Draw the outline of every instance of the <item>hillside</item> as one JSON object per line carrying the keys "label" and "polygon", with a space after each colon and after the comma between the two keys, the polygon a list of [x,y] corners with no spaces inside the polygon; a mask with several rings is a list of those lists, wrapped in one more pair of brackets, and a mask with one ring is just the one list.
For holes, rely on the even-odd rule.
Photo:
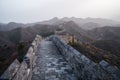
{"label": "hillside", "polygon": [[0,40],[3,41],[3,39],[8,41],[5,41],[5,42],[18,43],[22,41],[26,41],[31,40],[29,41],[33,40],[36,34],[39,34],[44,37],[50,35],[50,34],[54,34],[54,32],[57,28],[57,26],[49,25],[42,25],[38,24],[31,27],[23,28],[18,28],[8,31],[0,31],[0,38],[1,36]]}
{"label": "hillside", "polygon": [[7,24],[0,24],[0,31],[7,31],[12,30],[16,28],[23,27],[27,27],[27,25],[20,23],[11,22]]}
{"label": "hillside", "polygon": [[98,28],[106,26],[113,26],[111,27],[116,26],[120,27],[118,26],[120,26],[120,22],[111,20],[109,19],[95,18],[83,18],[69,17],[60,18],[54,17],[54,18],[47,20],[42,21],[33,23],[29,23],[25,24],[21,23],[11,22],[7,24],[0,23],[0,31],[7,31],[20,27],[27,28],[25,27],[33,26],[37,24],[48,25],[59,25],[70,21],[74,21],[78,26],[86,30],[90,30],[96,28]]}
{"label": "hillside", "polygon": [[92,30],[89,30],[87,31],[90,37],[96,40],[115,40],[119,41],[120,39],[120,34],[119,36],[120,32],[120,27],[105,27],[101,28],[96,28]]}
{"label": "hillside", "polygon": [[27,25],[32,26],[36,24],[41,24],[54,25],[58,25],[63,24],[70,21],[74,21],[74,23],[78,25],[80,27],[86,30],[91,30],[95,28],[98,28],[106,26],[113,26],[111,27],[116,26],[120,27],[118,26],[120,26],[120,22],[108,19],[96,18],[89,18],[91,17],[85,18],[81,18],[71,17],[67,17],[59,18],[56,17],[52,18],[52,19],[39,22],[26,24]]}
{"label": "hillside", "polygon": [[[68,19],[68,20],[64,18],[64,19],[53,18],[53,19],[46,21],[34,23],[28,24],[24,24],[26,25],[21,27],[18,27],[19,24],[15,25],[17,26],[13,26],[9,29],[5,29],[7,30],[0,31],[0,57],[2,57],[0,61],[0,65],[2,65],[6,66],[5,69],[4,67],[0,73],[7,68],[8,65],[13,61],[16,57],[21,61],[27,50],[30,44],[37,34],[41,35],[43,38],[52,35],[57,31],[64,34],[61,35],[67,35],[74,36],[80,44],[78,45],[72,45],[73,47],[90,58],[92,60],[98,62],[103,59],[107,61],[113,65],[115,65],[119,66],[120,60],[119,62],[120,56],[120,34],[120,27],[114,27],[116,26],[110,27],[112,26],[101,27],[95,22],[89,22],[89,20],[82,24],[80,25],[83,26],[84,26],[84,28],[82,28],[73,20]],[[90,27],[93,26],[90,30],[86,30],[84,29],[85,27],[89,28]],[[80,21],[78,20],[85,21],[82,19],[76,19],[76,18],[74,19]],[[22,46],[22,50],[19,50],[20,48]],[[5,24],[0,24],[1,25],[7,25]],[[6,26],[4,29],[7,28]],[[13,22],[12,24],[14,24]],[[22,25],[21,23],[20,25]],[[69,37],[68,39],[70,39]],[[90,25],[91,24],[93,25]],[[27,28],[26,26],[27,25]],[[92,29],[93,28],[95,29]],[[4,63],[6,64],[3,64]]]}
{"label": "hillside", "polygon": [[104,60],[110,63],[111,65],[116,66],[119,68],[120,68],[120,59],[120,54],[118,54],[119,56],[115,55],[116,54],[111,54],[111,51],[102,50],[102,48],[98,48],[90,44],[87,44],[79,42],[69,42],[68,44],[75,48],[77,50],[81,52],[81,53],[85,55],[93,61],[97,63],[98,63],[102,60]]}
{"label": "hillside", "polygon": [[57,26],[45,25],[39,25],[41,24],[33,26],[32,27],[22,28],[16,28],[9,31],[0,31],[0,66],[4,66],[4,67],[0,69],[0,76],[4,71],[12,62],[15,58],[18,58],[18,60],[22,61],[22,59],[26,53],[28,49],[28,48],[35,37],[37,33],[38,34],[39,34],[44,37],[48,36],[55,33],[53,32],[56,30]]}
{"label": "hillside", "polygon": [[67,18],[69,17],[65,17],[61,19],[64,21],[73,21],[80,27],[84,29],[89,30],[96,28],[98,28],[106,26],[120,26],[120,23],[119,22],[108,19],[96,18],[89,18],[91,17],[85,18],[79,18],[73,17]]}
{"label": "hillside", "polygon": [[93,45],[97,47],[106,51],[111,52],[111,54],[113,54],[120,57],[120,42],[113,40],[99,40],[97,41],[92,43],[92,45]]}
{"label": "hillside", "polygon": [[61,27],[65,29],[68,34],[76,36],[81,42],[91,42],[92,41],[92,37],[91,39],[87,34],[86,30],[83,29],[78,26],[75,22],[71,21],[67,22],[60,26],[63,26]]}

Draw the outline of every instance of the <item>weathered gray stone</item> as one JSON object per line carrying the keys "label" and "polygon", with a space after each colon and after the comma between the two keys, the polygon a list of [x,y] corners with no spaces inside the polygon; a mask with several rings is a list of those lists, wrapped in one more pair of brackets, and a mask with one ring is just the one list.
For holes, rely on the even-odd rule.
{"label": "weathered gray stone", "polygon": [[16,58],[13,62],[3,74],[0,78],[1,79],[12,79],[13,77],[17,72],[20,66],[20,64],[18,60]]}
{"label": "weathered gray stone", "polygon": [[[38,78],[44,80],[58,80],[56,79],[63,80],[71,80],[68,78],[70,78],[69,76],[71,76],[72,79],[73,77],[72,78],[72,74],[74,74],[71,68],[71,66],[70,66],[59,52],[56,46],[50,41],[42,41],[42,42],[39,49],[40,49],[38,53],[36,54],[37,58],[36,62],[35,60],[36,66],[34,67],[35,71],[33,71],[33,72],[32,80],[36,80],[36,78]],[[44,73],[35,74],[34,72],[35,72],[37,71],[42,72]],[[45,73],[45,75],[39,77],[39,75],[43,75],[41,74]],[[76,78],[78,77],[74,76],[75,77],[77,77],[73,79],[78,80]],[[46,79],[43,79],[44,78]]]}
{"label": "weathered gray stone", "polygon": [[[76,50],[70,46],[67,45],[58,38],[58,36],[54,35],[56,36],[52,36],[51,35],[50,40],[54,42],[53,43],[57,46],[61,53],[68,62],[72,67],[74,71],[77,75],[80,80],[118,80],[120,79],[118,74],[120,73],[119,69],[117,69],[117,70],[108,63],[107,62],[102,60],[99,64],[97,64],[92,61],[88,58],[80,53]],[[116,73],[117,72],[119,73]]]}
{"label": "weathered gray stone", "polygon": [[36,65],[34,63],[36,59],[35,55],[38,50],[38,47],[42,39],[42,36],[41,38],[38,34],[35,39],[32,43],[27,53],[24,58],[22,63],[20,64],[16,59],[4,73],[0,78],[1,79],[8,79],[12,80],[10,79],[15,80],[31,80],[32,75],[32,71],[33,69],[32,68]]}
{"label": "weathered gray stone", "polygon": [[[60,40],[58,36],[53,36],[49,37],[49,39],[47,37],[47,40],[51,40],[52,41],[45,41],[45,40],[41,42],[42,39],[38,34],[32,43],[31,46],[28,51],[24,58],[22,63],[21,64],[17,61],[16,61],[11,64],[12,65],[12,69],[11,66],[6,70],[6,71],[0,78],[4,79],[23,80],[61,80],[99,80],[120,80],[120,71],[119,69],[112,66],[110,64],[103,60],[98,64],[92,61],[84,55],[83,55],[76,50],[72,47],[68,45],[61,40]],[[13,64],[16,65],[15,63],[18,63],[18,66],[13,66]]]}

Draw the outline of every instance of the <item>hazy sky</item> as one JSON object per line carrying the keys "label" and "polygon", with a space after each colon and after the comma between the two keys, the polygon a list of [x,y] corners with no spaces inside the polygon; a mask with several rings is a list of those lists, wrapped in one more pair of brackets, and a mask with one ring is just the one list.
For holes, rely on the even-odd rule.
{"label": "hazy sky", "polygon": [[84,18],[88,17],[101,18],[108,18],[120,21],[120,0],[0,0],[0,22],[12,22],[10,21],[19,22],[23,22],[25,23],[30,22],[34,22],[49,19],[55,17],[72,17],[72,16]]}

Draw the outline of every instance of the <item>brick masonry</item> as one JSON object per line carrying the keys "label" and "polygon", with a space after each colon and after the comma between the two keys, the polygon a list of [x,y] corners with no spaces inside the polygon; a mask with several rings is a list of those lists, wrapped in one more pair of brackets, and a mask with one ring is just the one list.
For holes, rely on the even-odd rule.
{"label": "brick masonry", "polygon": [[[110,64],[103,60],[98,64],[95,63],[85,56],[73,48],[62,41],[58,36],[54,35],[46,39],[48,39],[53,42],[60,52],[61,54],[67,62],[67,65],[71,65],[70,66],[75,74],[79,80],[120,80],[120,71],[119,69],[112,66]],[[0,78],[1,79],[24,80],[31,80],[33,74],[35,74],[32,72],[38,72],[36,71],[32,71],[36,69],[33,69],[37,63],[35,63],[36,61],[36,56],[35,56],[38,51],[39,51],[38,48],[39,47],[42,40],[42,39],[38,34],[32,43],[25,57],[24,58],[22,63],[20,64],[18,60],[16,59],[8,68],[3,74]],[[58,68],[47,68],[46,72],[54,69],[59,72],[57,69]],[[47,67],[51,66],[53,64],[46,63]],[[67,67],[61,67],[60,69],[65,70],[63,69]],[[55,66],[60,65],[56,63]],[[57,77],[56,80],[59,80]],[[59,60],[59,59],[60,58],[56,59]],[[50,59],[52,58],[47,58]],[[39,73],[34,73],[37,74]],[[54,77],[56,76],[51,76]]]}
{"label": "brick masonry", "polygon": [[51,36],[50,39],[50,40],[54,42],[54,43],[58,48],[60,52],[61,52],[64,57],[72,67],[80,80],[120,80],[120,71],[119,69],[112,66],[107,62],[103,60],[98,64],[96,64],[96,63],[92,61],[88,58],[73,48],[65,43],[61,39],[60,40],[58,36],[54,35],[55,36]]}
{"label": "brick masonry", "polygon": [[1,79],[17,80],[31,80],[32,74],[33,69],[32,69],[34,65],[34,60],[35,62],[34,58],[35,60],[35,55],[38,50],[37,50],[40,43],[42,39],[42,37],[38,35],[36,35],[36,37],[32,43],[27,53],[24,58],[22,63],[20,64],[18,60],[16,59],[8,68],[3,74],[0,78]]}

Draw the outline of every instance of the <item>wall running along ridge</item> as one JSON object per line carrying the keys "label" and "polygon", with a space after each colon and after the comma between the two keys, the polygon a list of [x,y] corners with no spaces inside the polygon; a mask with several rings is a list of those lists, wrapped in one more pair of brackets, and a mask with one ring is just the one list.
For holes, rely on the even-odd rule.
{"label": "wall running along ridge", "polygon": [[58,36],[54,35],[55,36],[51,36],[50,39],[52,42],[53,40],[53,43],[57,46],[61,53],[68,62],[72,67],[74,71],[78,77],[78,79],[83,80],[120,80],[120,70],[117,68],[115,68],[112,66],[107,62],[103,60],[98,64],[96,64],[96,63],[92,61],[88,58],[76,50],[70,46],[66,44],[61,40],[60,40]]}
{"label": "wall running along ridge", "polygon": [[40,43],[42,39],[42,37],[38,35],[36,35],[36,37],[29,48],[29,49],[23,60],[21,64],[20,63],[17,59],[13,61],[13,62],[3,74],[0,78],[1,79],[18,80],[31,80],[33,67],[34,67],[35,55],[35,54],[38,50],[37,51],[39,44],[40,46]]}
{"label": "wall running along ridge", "polygon": [[[49,37],[48,36],[47,41],[48,39],[52,41],[53,41],[53,42],[59,50],[65,59],[66,59],[73,69],[75,73],[78,78],[78,79],[83,80],[120,80],[120,70],[117,68],[115,68],[105,61],[103,60],[98,64],[95,63],[85,56],[70,46],[64,43],[58,36],[54,35]],[[38,48],[42,39],[42,37],[38,35],[37,35],[33,42],[32,43],[27,53],[24,58],[22,63],[20,65],[20,63],[17,59],[15,60],[14,61],[3,74],[0,78],[1,79],[24,80],[31,80],[33,68],[35,64],[34,63],[36,59],[36,56],[35,55],[38,50]]]}

